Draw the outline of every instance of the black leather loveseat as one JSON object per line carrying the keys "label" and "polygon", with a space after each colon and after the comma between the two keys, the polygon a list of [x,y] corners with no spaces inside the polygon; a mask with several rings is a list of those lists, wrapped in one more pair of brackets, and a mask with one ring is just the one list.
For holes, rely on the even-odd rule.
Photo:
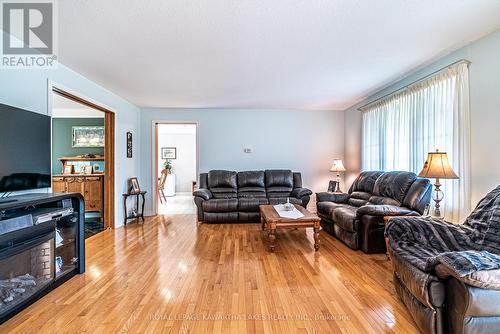
{"label": "black leather loveseat", "polygon": [[221,170],[214,170],[200,174],[199,189],[193,193],[197,211],[198,221],[212,223],[243,222],[260,221],[259,205],[268,204],[273,205],[283,203],[289,198],[290,202],[306,207],[310,199],[311,191],[302,187],[301,174],[287,170],[245,171],[240,172]]}
{"label": "black leather loveseat", "polygon": [[365,171],[358,176],[347,193],[341,193],[329,192],[317,193],[317,210],[323,229],[341,240],[352,249],[360,249],[367,253],[382,253],[386,251],[384,235],[384,216],[417,216],[422,214],[430,202],[432,187],[429,180],[420,178],[410,172],[393,172]]}

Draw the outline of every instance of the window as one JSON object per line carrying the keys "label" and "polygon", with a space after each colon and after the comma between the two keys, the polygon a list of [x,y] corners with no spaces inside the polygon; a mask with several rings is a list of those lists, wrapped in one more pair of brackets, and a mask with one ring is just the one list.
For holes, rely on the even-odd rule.
{"label": "window", "polygon": [[362,160],[363,170],[401,170],[419,173],[429,152],[437,150],[447,152],[453,168],[460,178],[456,180],[443,180],[445,197],[442,203],[446,219],[455,222],[463,221],[470,211],[470,184],[469,149],[470,125],[468,69],[468,63],[460,62],[441,71],[429,78],[412,85],[403,90],[363,108],[363,127]]}

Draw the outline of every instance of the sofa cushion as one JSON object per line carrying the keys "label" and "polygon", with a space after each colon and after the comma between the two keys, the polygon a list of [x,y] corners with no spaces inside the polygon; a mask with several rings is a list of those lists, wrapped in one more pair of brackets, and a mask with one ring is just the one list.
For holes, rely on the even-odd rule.
{"label": "sofa cushion", "polygon": [[225,212],[237,212],[238,210],[238,199],[234,198],[232,199],[211,199],[203,202],[203,210],[206,212],[218,213]]}
{"label": "sofa cushion", "polygon": [[293,172],[293,187],[296,188],[301,188],[303,187],[302,182],[302,177],[300,172]]}
{"label": "sofa cushion", "polygon": [[267,198],[265,191],[264,192],[260,191],[239,191],[238,194],[238,198]]}
{"label": "sofa cushion", "polygon": [[265,188],[257,187],[242,187],[238,188],[238,193],[249,192],[258,192],[265,193],[266,191],[266,189]]}
{"label": "sofa cushion", "polygon": [[225,188],[212,188],[211,191],[213,198],[225,199],[230,198],[235,198],[237,197],[237,193],[236,189],[231,188],[227,188],[223,187]]}
{"label": "sofa cushion", "polygon": [[266,188],[276,187],[280,187],[292,190],[294,186],[293,179],[293,175],[292,171],[288,170],[265,170],[265,182]]}
{"label": "sofa cushion", "polygon": [[366,192],[372,194],[375,183],[378,178],[384,172],[376,171],[364,171],[366,172],[361,172],[360,174],[355,180],[351,186],[349,193],[358,192],[356,191]]}
{"label": "sofa cushion", "polygon": [[368,204],[383,205],[401,206],[401,202],[398,201],[394,199],[388,197],[376,196],[371,196]]}
{"label": "sofa cushion", "polygon": [[236,191],[237,187],[237,174],[235,171],[217,170],[213,170],[208,173],[208,187],[213,193],[215,188],[230,188]]}
{"label": "sofa cushion", "polygon": [[358,223],[356,219],[356,215],[357,207],[350,206],[346,205],[347,206],[340,207],[333,210],[333,217],[334,223],[343,229],[350,232],[354,232],[358,230]]}
{"label": "sofa cushion", "polygon": [[[417,178],[416,174],[411,172],[406,172],[395,171],[391,172],[387,172],[380,175],[375,183],[373,191],[373,196],[383,197],[387,197],[395,200],[401,204],[405,197],[412,184]],[[377,204],[386,204],[395,205],[390,203],[375,203],[370,199],[371,202]]]}
{"label": "sofa cushion", "polygon": [[329,202],[318,202],[317,205],[317,213],[322,216],[328,219],[333,219],[333,210],[337,208],[347,206],[346,204]]}
{"label": "sofa cushion", "polygon": [[356,191],[352,192],[348,201],[348,203],[352,206],[360,207],[368,203],[368,201],[371,196],[371,194],[367,192],[359,191]]}
{"label": "sofa cushion", "polygon": [[269,204],[269,202],[267,198],[239,198],[238,201],[238,210],[241,212],[259,212],[259,205],[264,205]]}
{"label": "sofa cushion", "polygon": [[275,186],[267,188],[266,187],[266,191],[269,195],[269,193],[285,193],[290,194],[292,190],[292,188],[279,186]]}
{"label": "sofa cushion", "polygon": [[250,187],[255,188],[260,188],[264,189],[265,187],[265,176],[264,171],[245,171],[241,172],[238,172],[237,176],[237,180],[238,188]]}
{"label": "sofa cushion", "polygon": [[403,202],[403,206],[407,207],[420,213],[423,214],[430,201],[432,189],[429,179],[417,178],[412,184],[405,197]]}

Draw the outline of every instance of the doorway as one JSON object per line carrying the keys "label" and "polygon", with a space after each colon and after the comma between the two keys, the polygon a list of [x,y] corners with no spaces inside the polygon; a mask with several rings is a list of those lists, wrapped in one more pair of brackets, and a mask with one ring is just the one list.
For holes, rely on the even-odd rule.
{"label": "doorway", "polygon": [[194,213],[195,209],[192,197],[192,193],[196,186],[198,171],[198,127],[197,123],[182,122],[173,123],[161,122],[155,122],[154,127],[155,141],[153,178],[154,182],[155,194],[155,212],[158,214],[179,214]]}
{"label": "doorway", "polygon": [[57,87],[51,87],[52,139],[52,192],[80,192],[85,200],[85,238],[91,237],[109,228],[114,228],[114,144],[115,114],[109,110]]}

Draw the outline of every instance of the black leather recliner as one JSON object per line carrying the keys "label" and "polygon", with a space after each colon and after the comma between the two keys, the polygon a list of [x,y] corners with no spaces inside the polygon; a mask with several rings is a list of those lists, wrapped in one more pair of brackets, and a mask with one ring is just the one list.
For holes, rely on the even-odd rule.
{"label": "black leather recliner", "polygon": [[429,179],[418,178],[413,172],[393,172],[365,171],[360,174],[353,183],[347,194],[331,192],[317,193],[317,212],[321,220],[321,224],[324,230],[341,240],[352,249],[360,249],[367,253],[382,253],[386,251],[384,232],[384,216],[422,215],[430,201],[432,188]]}
{"label": "black leather recliner", "polygon": [[269,204],[273,205],[283,203],[289,198],[290,202],[306,207],[310,199],[311,191],[302,187],[301,173],[286,170],[246,171],[240,172],[221,170],[213,170],[207,173],[200,173],[199,189],[193,193],[197,211],[198,221],[203,222],[215,223],[238,222],[251,222],[260,220],[260,214],[259,205]]}

